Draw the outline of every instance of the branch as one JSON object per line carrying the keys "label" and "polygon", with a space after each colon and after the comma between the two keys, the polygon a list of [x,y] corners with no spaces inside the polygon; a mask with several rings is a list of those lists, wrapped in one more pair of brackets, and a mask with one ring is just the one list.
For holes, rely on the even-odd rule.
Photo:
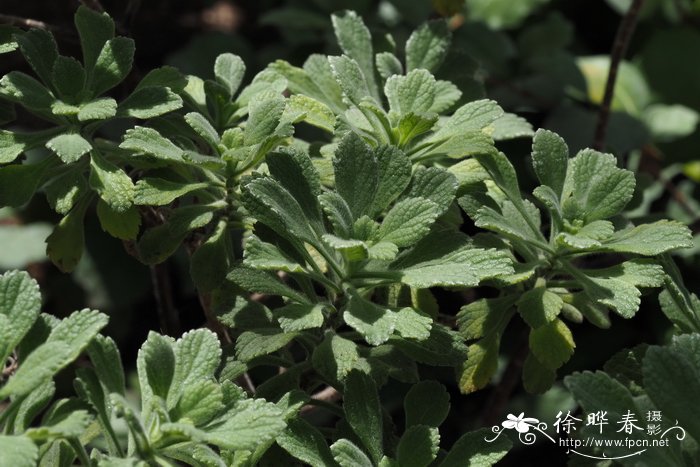
{"label": "branch", "polygon": [[100,13],[106,12],[104,8],[101,4],[99,0],[80,0],[80,1],[83,5]]}
{"label": "branch", "polygon": [[[331,386],[329,386],[310,396],[312,400],[318,402],[331,403],[340,400],[342,396],[336,389]],[[318,407],[312,403],[310,403],[301,408],[300,413],[309,413],[315,410]]]}
{"label": "branch", "polygon": [[60,31],[61,28],[49,24],[42,21],[29,18],[25,18],[11,15],[0,14],[0,23],[25,28],[35,28],[47,30],[52,31]]}
{"label": "branch", "polygon": [[164,334],[175,337],[179,337],[181,333],[181,329],[179,315],[175,307],[172,291],[172,286],[168,269],[166,263],[163,263],[150,266],[151,279],[154,286],[154,295],[156,299],[159,319],[161,329]]}
{"label": "branch", "polygon": [[619,67],[627,49],[636,25],[639,13],[644,0],[633,0],[632,4],[623,18],[617,31],[615,39],[611,53],[610,62],[604,96],[599,111],[593,146],[597,150],[603,150],[606,139],[607,128],[610,116],[610,108],[613,97],[616,80]]}

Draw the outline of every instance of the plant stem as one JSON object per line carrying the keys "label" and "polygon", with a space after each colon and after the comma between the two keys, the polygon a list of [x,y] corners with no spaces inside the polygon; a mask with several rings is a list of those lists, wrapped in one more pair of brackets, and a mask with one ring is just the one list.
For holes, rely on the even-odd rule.
{"label": "plant stem", "polygon": [[175,307],[169,271],[166,262],[150,266],[151,279],[154,286],[154,295],[156,300],[160,326],[163,333],[170,336],[177,337],[181,334],[181,329],[178,311]]}
{"label": "plant stem", "polygon": [[25,18],[11,15],[0,14],[0,23],[7,24],[14,26],[22,27],[27,28],[35,28],[42,29],[55,32],[61,29],[60,28],[41,21],[29,18]]}
{"label": "plant stem", "polygon": [[610,63],[604,96],[599,111],[593,146],[597,150],[603,150],[605,146],[607,129],[610,116],[610,109],[613,97],[616,80],[619,67],[627,49],[636,25],[640,10],[645,0],[633,0],[632,4],[623,18],[617,31],[610,57]]}
{"label": "plant stem", "polygon": [[341,399],[342,395],[337,390],[331,386],[327,386],[327,387],[311,395],[311,400],[308,404],[301,408],[300,413],[308,413],[313,411],[320,406],[327,407],[330,409],[336,409],[338,408],[331,403]]}

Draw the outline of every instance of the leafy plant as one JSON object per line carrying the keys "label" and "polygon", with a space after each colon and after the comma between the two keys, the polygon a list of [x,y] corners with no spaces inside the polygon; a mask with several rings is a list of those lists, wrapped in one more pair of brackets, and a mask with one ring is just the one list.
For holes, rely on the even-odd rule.
{"label": "leafy plant", "polygon": [[[462,394],[485,388],[497,371],[502,337],[516,313],[524,320],[530,349],[522,371],[525,390],[537,394],[549,389],[576,346],[570,325],[587,321],[603,329],[612,326],[611,312],[628,320],[636,315],[643,295],[662,286],[661,309],[680,333],[700,331],[700,304],[685,286],[670,252],[694,246],[690,230],[680,222],[645,218],[650,204],[625,211],[636,193],[635,175],[610,154],[584,148],[571,158],[566,142],[554,132],[534,129],[526,120],[481,97],[481,81],[474,65],[452,42],[450,22],[439,20],[421,24],[400,49],[391,36],[379,41],[354,11],[333,14],[332,26],[343,56],[311,55],[301,68],[278,59],[243,86],[247,68],[240,57],[226,52],[215,60],[212,80],[183,74],[168,65],[151,71],[120,101],[112,97],[131,70],[135,45],[129,38],[117,37],[111,17],[81,6],[74,17],[84,60],[61,56],[51,32],[0,28],[0,53],[19,50],[39,79],[14,70],[0,79],[3,119],[11,123],[16,104],[43,122],[40,131],[0,130],[0,206],[21,207],[41,190],[61,219],[47,238],[47,255],[64,272],[74,271],[84,251],[84,219],[93,206],[103,230],[123,242],[126,252],[156,270],[184,245],[189,257],[188,267],[208,328],[188,331],[178,339],[151,332],[141,347],[135,364],[139,397],[130,386],[115,341],[99,333],[109,322],[104,314],[84,309],[61,320],[42,312],[38,285],[25,273],[14,271],[0,276],[0,355],[7,363],[0,382],[0,450],[13,465],[197,465],[428,466],[493,465],[511,448],[506,437],[487,443],[488,430],[467,431],[449,448],[442,442],[451,394],[436,378],[452,372]],[[656,353],[692,354],[695,337],[681,336],[668,348],[633,354],[645,383],[626,389],[676,413],[679,405],[658,396],[663,362],[652,362]],[[470,1],[468,7],[498,27],[517,23],[541,2],[514,11]],[[526,171],[518,171],[503,152],[532,137],[531,166],[540,186],[526,194]],[[609,377],[584,373],[564,380],[587,411],[587,384],[617,384]],[[556,18],[524,35],[521,46],[526,50],[557,22]],[[74,381],[75,395],[55,400],[55,377]],[[455,316],[445,312],[442,296],[470,297]],[[404,407],[399,417],[392,416],[390,404]],[[438,1],[437,9],[452,11],[452,6]],[[693,389],[692,371],[682,381]]]}

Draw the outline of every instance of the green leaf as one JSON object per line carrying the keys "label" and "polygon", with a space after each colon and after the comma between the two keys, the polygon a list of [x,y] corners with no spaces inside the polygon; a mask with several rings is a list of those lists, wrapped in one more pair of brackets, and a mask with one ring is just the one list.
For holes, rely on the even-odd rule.
{"label": "green leaf", "polygon": [[119,351],[115,342],[112,338],[101,335],[97,335],[90,343],[87,348],[88,355],[93,364],[94,369],[100,381],[106,388],[108,392],[124,395],[125,391],[125,381],[124,372]]}
{"label": "green leaf", "polygon": [[557,197],[561,196],[566,176],[569,156],[569,152],[568,147],[563,139],[555,133],[544,129],[539,129],[535,134],[533,138],[532,149],[532,164],[536,174],[541,184],[548,186],[556,193]]}
{"label": "green leaf", "polygon": [[26,431],[26,436],[34,440],[38,441],[61,437],[62,438],[76,438],[80,436],[84,433],[91,422],[92,418],[86,410],[78,410],[70,413],[58,421],[49,425],[45,425],[35,428],[31,428]]}
{"label": "green leaf", "polygon": [[383,241],[394,243],[399,247],[406,247],[414,244],[426,235],[440,213],[437,205],[431,201],[423,198],[407,198],[395,204],[387,214],[382,223],[378,233],[378,238]]}
{"label": "green leaf", "polygon": [[127,210],[122,212],[116,211],[103,201],[99,199],[96,210],[101,227],[104,231],[117,238],[124,240],[135,240],[139,232],[139,228],[141,224],[141,218],[138,210],[133,206]]}
{"label": "green leaf", "polygon": [[244,145],[250,145],[259,144],[265,140],[268,136],[272,135],[279,124],[286,105],[284,97],[280,95],[274,95],[267,98],[251,100],[248,105],[249,110],[249,114],[244,133]]}
{"label": "green leaf", "polygon": [[548,368],[554,370],[562,366],[570,358],[573,353],[575,346],[574,340],[570,330],[563,321],[559,319],[555,320],[530,331],[529,341],[530,349],[538,360],[540,362]]}
{"label": "green leaf", "polygon": [[41,297],[37,283],[25,272],[15,271],[10,271],[0,275],[0,323],[2,330],[0,334],[0,361],[4,362],[7,358],[33,326],[40,312],[41,306]]}
{"label": "green leaf", "polygon": [[3,461],[7,466],[18,467],[36,467],[39,456],[39,448],[31,439],[23,435],[0,435],[0,450],[3,454]]}
{"label": "green leaf", "polygon": [[420,341],[416,341],[394,337],[390,339],[391,344],[396,347],[409,357],[421,363],[436,366],[457,366],[462,364],[466,357],[467,351],[467,347],[463,342],[463,338],[457,333],[437,323],[433,323],[430,332],[430,338]]}
{"label": "green leaf", "polygon": [[288,99],[286,111],[292,113],[296,113],[303,114],[303,120],[307,123],[322,129],[330,133],[333,133],[336,123],[336,117],[330,108],[325,104],[305,95],[293,95]]}
{"label": "green leaf", "polygon": [[670,346],[652,346],[647,350],[643,362],[644,385],[650,398],[658,409],[662,411],[666,420],[675,420],[694,438],[700,437],[700,412],[696,404],[687,404],[687,400],[692,400],[700,389],[700,361],[697,357],[700,346],[700,342],[698,334],[675,336]]}
{"label": "green leaf", "polygon": [[486,386],[489,382],[497,369],[498,362],[499,342],[500,336],[496,335],[490,335],[468,346],[467,359],[462,368],[459,380],[459,386],[462,393],[468,394],[476,391]]}
{"label": "green leaf", "polygon": [[365,99],[370,97],[370,91],[362,71],[357,62],[345,55],[339,57],[333,56],[327,57],[334,77],[341,89],[344,96],[348,102],[358,106]]}
{"label": "green leaf", "polygon": [[230,238],[227,231],[228,226],[226,221],[220,220],[211,236],[203,243],[199,247],[192,255],[190,265],[190,274],[196,287],[202,292],[207,292],[216,289],[224,280],[230,266],[230,260],[232,255],[230,242]]}
{"label": "green leaf", "polygon": [[80,62],[71,57],[59,56],[53,68],[52,77],[52,82],[61,96],[72,101],[75,98],[82,92],[85,86],[85,72]]}
{"label": "green leaf", "polygon": [[504,457],[512,446],[511,442],[507,437],[502,436],[492,442],[485,441],[492,438],[492,433],[490,429],[483,428],[481,429],[467,433],[458,439],[448,454],[439,465],[439,467],[464,467],[465,465],[477,467],[488,467],[494,465]]}
{"label": "green leaf", "polygon": [[255,219],[280,233],[288,237],[294,236],[310,243],[315,243],[317,237],[309,223],[300,204],[291,193],[270,177],[256,177],[243,182],[242,190],[243,194],[242,199],[246,208]]}
{"label": "green leaf", "polygon": [[347,56],[355,60],[360,69],[366,83],[367,88],[375,100],[379,102],[379,95],[375,77],[374,64],[374,55],[372,43],[372,38],[369,30],[365,25],[362,19],[353,11],[345,10],[331,16],[335,34],[340,47]]}
{"label": "green leaf", "polygon": [[152,86],[159,87],[167,87],[178,94],[187,84],[187,79],[175,68],[171,66],[163,66],[150,70],[141,80],[135,89]]}
{"label": "green leaf", "polygon": [[481,299],[463,306],[457,315],[457,321],[460,333],[468,340],[478,339],[490,335],[502,333],[513,314],[513,306],[517,300],[517,296],[507,295],[506,296],[490,299]]}
{"label": "green leaf", "polygon": [[324,320],[324,313],[323,315],[324,306],[319,304],[314,305],[308,304],[289,304],[275,310],[275,314],[281,328],[286,332],[293,332],[308,329],[320,328],[323,324]]}
{"label": "green leaf", "polygon": [[422,425],[432,427],[439,427],[444,421],[449,413],[450,405],[450,396],[443,385],[435,381],[422,381],[412,385],[405,397],[404,401],[405,421],[406,427]]}
{"label": "green leaf", "polygon": [[176,209],[166,223],[152,228],[146,231],[139,240],[138,247],[141,260],[147,264],[158,264],[166,259],[175,252],[187,235],[192,230],[204,227],[213,220],[215,208],[201,205],[191,205]]}
{"label": "green leaf", "polygon": [[49,109],[54,101],[54,97],[50,93],[43,85],[33,78],[21,72],[13,71],[0,78],[0,94],[15,102],[20,104],[30,110],[45,111]]}
{"label": "green leaf", "polygon": [[254,269],[273,271],[298,272],[303,272],[304,268],[294,260],[290,258],[275,245],[261,241],[256,235],[252,235],[245,240],[244,260],[244,264]]}
{"label": "green leaf", "polygon": [[570,219],[580,219],[587,223],[596,220],[611,217],[620,212],[631,199],[635,188],[635,181],[634,174],[628,170],[616,168],[616,158],[612,155],[590,150],[582,150],[569,163],[565,182],[562,191],[562,205],[565,216]]}
{"label": "green leaf", "polygon": [[475,131],[481,131],[486,128],[498,118],[503,115],[503,110],[495,101],[483,99],[468,103],[457,109],[452,116],[431,138],[431,140],[436,140],[446,139],[463,133]]}
{"label": "green leaf", "polygon": [[79,35],[83,53],[83,60],[86,69],[90,74],[102,50],[105,43],[114,37],[115,26],[113,21],[107,13],[100,13],[82,5],[76,11],[74,19]]}
{"label": "green leaf", "polygon": [[22,133],[0,130],[0,164],[4,164],[12,162],[21,154],[25,151],[34,147],[42,143],[49,135],[43,132],[33,133]]}
{"label": "green leaf", "polygon": [[81,157],[92,149],[92,145],[79,134],[62,134],[53,138],[46,143],[46,147],[55,153],[64,163],[69,164],[78,161]]}
{"label": "green leaf", "polygon": [[369,146],[353,133],[349,133],[341,141],[338,146],[333,161],[335,176],[336,190],[344,199],[348,205],[355,219],[360,217],[369,211],[375,201],[378,179],[378,164]]}
{"label": "green leaf", "polygon": [[281,282],[274,276],[269,273],[249,268],[239,267],[234,267],[227,276],[227,279],[233,282],[248,291],[273,295],[280,295],[301,303],[308,303],[308,299],[300,293]]}
{"label": "green leaf", "polygon": [[175,353],[173,347],[173,339],[163,336],[151,331],[138,352],[137,364],[137,368],[143,408],[147,410],[154,395],[166,400],[173,381],[176,361]]}
{"label": "green leaf", "polygon": [[323,341],[315,349],[312,356],[312,362],[314,369],[325,378],[335,384],[344,381],[347,375],[352,369],[356,367],[361,360],[359,353],[357,344],[334,333],[329,331],[327,332]]}
{"label": "green leaf", "polygon": [[317,231],[323,231],[320,208],[317,198],[321,193],[321,185],[318,173],[309,156],[305,152],[283,149],[278,152],[272,153],[267,156],[266,161],[271,175],[284,186],[297,201],[308,219],[312,221]]}
{"label": "green leaf", "polygon": [[178,147],[168,139],[164,137],[157,131],[151,128],[137,126],[126,131],[123,142],[120,145],[121,148],[130,150],[149,155],[161,160],[182,161],[183,157],[183,150]]}
{"label": "green leaf", "polygon": [[363,371],[353,370],[347,376],[344,389],[344,402],[343,406],[347,421],[370,454],[373,460],[377,462],[381,459],[383,451],[382,442],[383,423],[380,402],[376,386],[373,379]]}
{"label": "green leaf", "polygon": [[691,232],[685,225],[676,221],[661,220],[653,223],[642,224],[633,228],[616,232],[607,240],[603,242],[603,248],[608,251],[638,254],[648,256],[655,256],[668,251],[680,248],[691,248],[693,244]]}
{"label": "green leaf", "polygon": [[423,24],[413,32],[406,43],[406,65],[408,71],[420,68],[433,72],[439,68],[446,56],[451,42],[451,34],[445,20],[438,21],[431,21]]}
{"label": "green leaf", "polygon": [[643,113],[643,120],[650,129],[654,137],[654,141],[669,141],[689,135],[693,133],[700,119],[698,112],[688,107],[681,105],[675,105],[653,104],[646,108]]}
{"label": "green leaf", "polygon": [[435,100],[429,112],[442,113],[452,108],[454,104],[458,102],[462,96],[462,91],[451,82],[443,80],[437,80],[435,90]]}
{"label": "green leaf", "polygon": [[167,398],[168,406],[172,407],[178,400],[187,387],[199,381],[212,379],[216,370],[219,366],[222,352],[218,338],[213,332],[206,329],[198,329],[184,333],[174,344],[175,366],[170,387]]}
{"label": "green leaf", "polygon": [[13,51],[17,49],[18,45],[14,38],[14,34],[22,32],[19,28],[7,25],[2,25],[0,28],[0,54],[8,53]]}
{"label": "green leaf", "polygon": [[395,331],[401,336],[408,339],[425,340],[430,336],[430,331],[432,323],[432,318],[428,315],[409,307],[405,307],[395,313],[396,317],[395,322]]}
{"label": "green leaf", "polygon": [[221,138],[218,133],[207,119],[201,114],[197,112],[190,112],[185,115],[184,118],[188,125],[208,144],[212,147],[214,151],[218,151],[218,146]]}
{"label": "green leaf", "polygon": [[51,224],[43,222],[33,222],[29,224],[12,224],[0,226],[0,245],[3,245],[3,252],[0,256],[0,269],[6,270],[24,268],[34,263],[41,263],[47,259],[45,249],[45,240],[51,232],[53,228]]}
{"label": "green leaf", "polygon": [[534,133],[532,126],[526,119],[517,115],[510,113],[506,113],[492,123],[493,131],[491,135],[495,141],[500,141],[509,140],[517,138],[532,137]]}
{"label": "green leaf", "polygon": [[131,69],[133,61],[135,48],[133,39],[122,37],[116,37],[107,41],[104,45],[96,61],[94,69],[89,80],[89,87],[95,95],[100,95],[120,83],[127,76]]}
{"label": "green leaf", "polygon": [[323,435],[313,426],[301,418],[297,418],[290,421],[287,428],[276,440],[279,445],[291,455],[297,459],[313,467],[333,467],[338,465],[335,461]]}
{"label": "green leaf", "polygon": [[519,313],[531,328],[537,328],[553,321],[559,314],[564,303],[560,296],[548,290],[543,286],[538,286],[523,293],[517,303]]}
{"label": "green leaf", "polygon": [[46,240],[47,245],[46,250],[47,254],[51,260],[61,271],[70,272],[74,270],[81,258],[84,247],[84,229],[83,224],[85,213],[89,205],[90,198],[83,198],[83,200],[77,202],[74,208],[67,213],[56,226],[51,234]]}
{"label": "green leaf", "polygon": [[403,75],[403,66],[399,59],[391,52],[381,52],[376,54],[375,59],[375,65],[380,76],[385,80],[393,75]]}
{"label": "green leaf", "polygon": [[233,413],[222,423],[212,428],[207,428],[207,434],[206,439],[211,443],[225,449],[237,451],[254,450],[259,446],[266,445],[276,438],[287,427],[284,420],[282,410],[273,404],[261,399],[247,399],[236,404]]}
{"label": "green leaf", "polygon": [[352,442],[343,438],[331,445],[330,449],[336,462],[342,467],[372,467],[374,465],[366,455]]}
{"label": "green leaf", "polygon": [[414,425],[407,429],[401,438],[397,448],[397,457],[399,465],[409,467],[426,467],[436,458],[439,447],[440,436],[437,428],[423,425]]}
{"label": "green leaf", "polygon": [[108,161],[94,151],[91,155],[91,171],[89,179],[90,185],[107,204],[117,212],[122,213],[126,211],[132,206],[134,194],[134,186],[130,178],[124,171]]}
{"label": "green leaf", "polygon": [[379,345],[387,341],[394,331],[396,324],[396,313],[386,308],[377,305],[364,299],[358,295],[352,295],[347,305],[347,309],[343,314],[343,318],[346,323],[361,334],[370,345]]}
{"label": "green leaf", "polygon": [[430,111],[435,99],[436,87],[435,78],[426,70],[420,69],[410,71],[407,75],[394,75],[387,79],[384,90],[388,100],[391,111],[395,112],[401,115],[411,113],[421,114]]}
{"label": "green leaf", "polygon": [[530,353],[525,360],[523,367],[522,378],[524,387],[529,394],[542,394],[551,388],[556,379],[556,371],[540,363],[534,355]]}
{"label": "green leaf", "polygon": [[0,206],[19,207],[29,202],[41,184],[45,179],[47,172],[56,165],[54,160],[47,158],[40,162],[33,164],[14,164],[0,167]]}
{"label": "green leaf", "polygon": [[117,113],[117,104],[115,100],[111,98],[99,98],[87,103],[81,104],[77,115],[79,121],[101,120],[114,117]]}
{"label": "green leaf", "polygon": [[467,237],[455,232],[443,231],[429,234],[420,241],[410,250],[392,263],[391,269],[403,272],[401,282],[416,288],[426,288],[436,286],[455,286],[460,285],[468,287],[476,286],[480,281],[485,279],[513,273],[511,261],[502,251],[491,249],[487,250],[472,247]]}
{"label": "green leaf", "polygon": [[137,118],[138,119],[148,119],[156,117],[181,108],[183,104],[181,97],[173,92],[168,87],[154,86],[145,86],[137,89],[123,101],[119,105],[117,112],[120,116]]}
{"label": "green leaf", "polygon": [[152,178],[148,177],[138,181],[135,186],[134,191],[134,205],[140,205],[161,206],[171,204],[175,199],[196,191],[208,188],[209,184],[205,182],[199,183],[180,183],[158,178]]}
{"label": "green leaf", "polygon": [[439,214],[441,215],[446,211],[453,201],[457,191],[458,183],[456,177],[451,173],[443,169],[436,167],[422,168],[424,167],[416,167],[407,196],[412,197],[421,197],[429,200],[435,203],[439,208]]}
{"label": "green leaf", "polygon": [[276,329],[262,329],[255,331],[244,331],[238,338],[236,342],[236,352],[238,359],[244,362],[248,362],[254,358],[273,353],[288,345],[296,335],[295,333],[286,333]]}
{"label": "green leaf", "polygon": [[58,50],[57,45],[52,34],[46,30],[35,28],[24,33],[15,35],[15,40],[23,56],[41,80],[49,86],[52,82],[52,74],[55,63],[58,57]]}
{"label": "green leaf", "polygon": [[59,322],[51,332],[47,340],[25,358],[17,371],[0,390],[0,399],[10,395],[19,396],[27,394],[52,377],[60,370],[75,360],[97,333],[106,325],[108,320],[107,316],[95,311],[83,310],[74,313]]}
{"label": "green leaf", "polygon": [[214,67],[214,72],[217,82],[225,87],[230,97],[234,96],[239,88],[244,76],[246,69],[245,65],[242,59],[236,55],[229,53],[225,53],[218,56],[216,59]]}

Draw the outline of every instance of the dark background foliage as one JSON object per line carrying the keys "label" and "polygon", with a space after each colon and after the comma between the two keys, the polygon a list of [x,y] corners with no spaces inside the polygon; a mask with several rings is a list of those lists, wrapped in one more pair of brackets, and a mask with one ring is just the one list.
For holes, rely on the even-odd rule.
{"label": "dark background foliage", "polygon": [[[313,52],[336,52],[329,19],[330,12],[351,7],[364,17],[377,39],[390,31],[400,45],[415,26],[455,5],[460,13],[452,18],[455,48],[464,54],[452,56],[448,66],[467,96],[492,96],[507,110],[525,116],[534,126],[554,129],[566,139],[573,151],[592,144],[597,105],[593,81],[604,83],[605,73],[584,75],[576,57],[608,56],[627,1],[591,0],[521,1],[525,12],[521,18],[508,17],[508,6],[484,15],[473,0],[463,10],[460,1],[358,0],[262,0],[250,1],[206,0],[102,0],[101,5],[116,19],[120,33],[136,39],[135,67],[130,77],[113,92],[125,94],[148,70],[163,64],[175,65],[183,72],[209,77],[215,57],[226,50],[241,55],[248,67],[247,80],[272,60],[284,58],[297,66]],[[700,181],[700,128],[679,137],[660,137],[633,108],[653,103],[680,104],[700,112],[700,5],[684,0],[647,0],[627,55],[637,72],[632,78],[622,76],[618,93],[629,100],[613,109],[607,147],[638,175],[640,208],[635,212],[639,218],[670,217],[688,223],[698,239],[700,212],[699,191],[692,177]],[[29,206],[18,212],[0,211],[0,270],[26,266],[45,290],[45,310],[61,317],[81,307],[98,308],[112,316],[107,332],[118,341],[125,362],[135,362],[136,352],[150,330],[159,330],[151,274],[163,274],[181,319],[181,332],[202,325],[202,314],[187,271],[187,256],[182,252],[152,271],[128,255],[122,243],[102,232],[94,215],[86,218],[87,253],[73,275],[62,274],[42,256],[48,225],[58,221],[42,197],[35,197]],[[466,397],[459,394],[451,372],[433,375],[451,388],[453,410],[442,433],[445,447],[469,429],[500,422],[506,413],[524,411],[543,420],[552,420],[557,411],[574,407],[571,398],[558,384],[544,396],[528,396],[520,386],[517,368],[523,333],[514,325],[503,338],[502,375],[491,387]],[[663,343],[670,326],[659,310],[655,294],[644,297],[641,310],[633,320],[615,319],[610,331],[601,331],[588,324],[577,325],[577,353],[559,373],[560,377],[577,370],[598,369],[617,350],[643,343]],[[63,54],[79,55],[79,44],[71,23],[78,0],[34,1],[2,0],[0,14],[45,21],[53,28]],[[566,463],[565,450],[549,445],[511,451],[502,465],[557,465]],[[520,139],[502,146],[525,179],[529,176],[529,141]],[[463,295],[438,292],[442,312],[452,316],[462,304],[489,292],[478,288]],[[700,269],[696,248],[679,258],[689,289],[700,292],[697,279]],[[398,413],[407,385],[389,384],[381,397]],[[0,74],[27,67],[18,54],[7,54],[0,60]],[[39,122],[21,114],[15,125],[35,129]],[[641,203],[643,187],[648,189],[647,204]],[[124,130],[115,126],[107,131],[119,134]],[[644,81],[641,90],[634,76]]]}

